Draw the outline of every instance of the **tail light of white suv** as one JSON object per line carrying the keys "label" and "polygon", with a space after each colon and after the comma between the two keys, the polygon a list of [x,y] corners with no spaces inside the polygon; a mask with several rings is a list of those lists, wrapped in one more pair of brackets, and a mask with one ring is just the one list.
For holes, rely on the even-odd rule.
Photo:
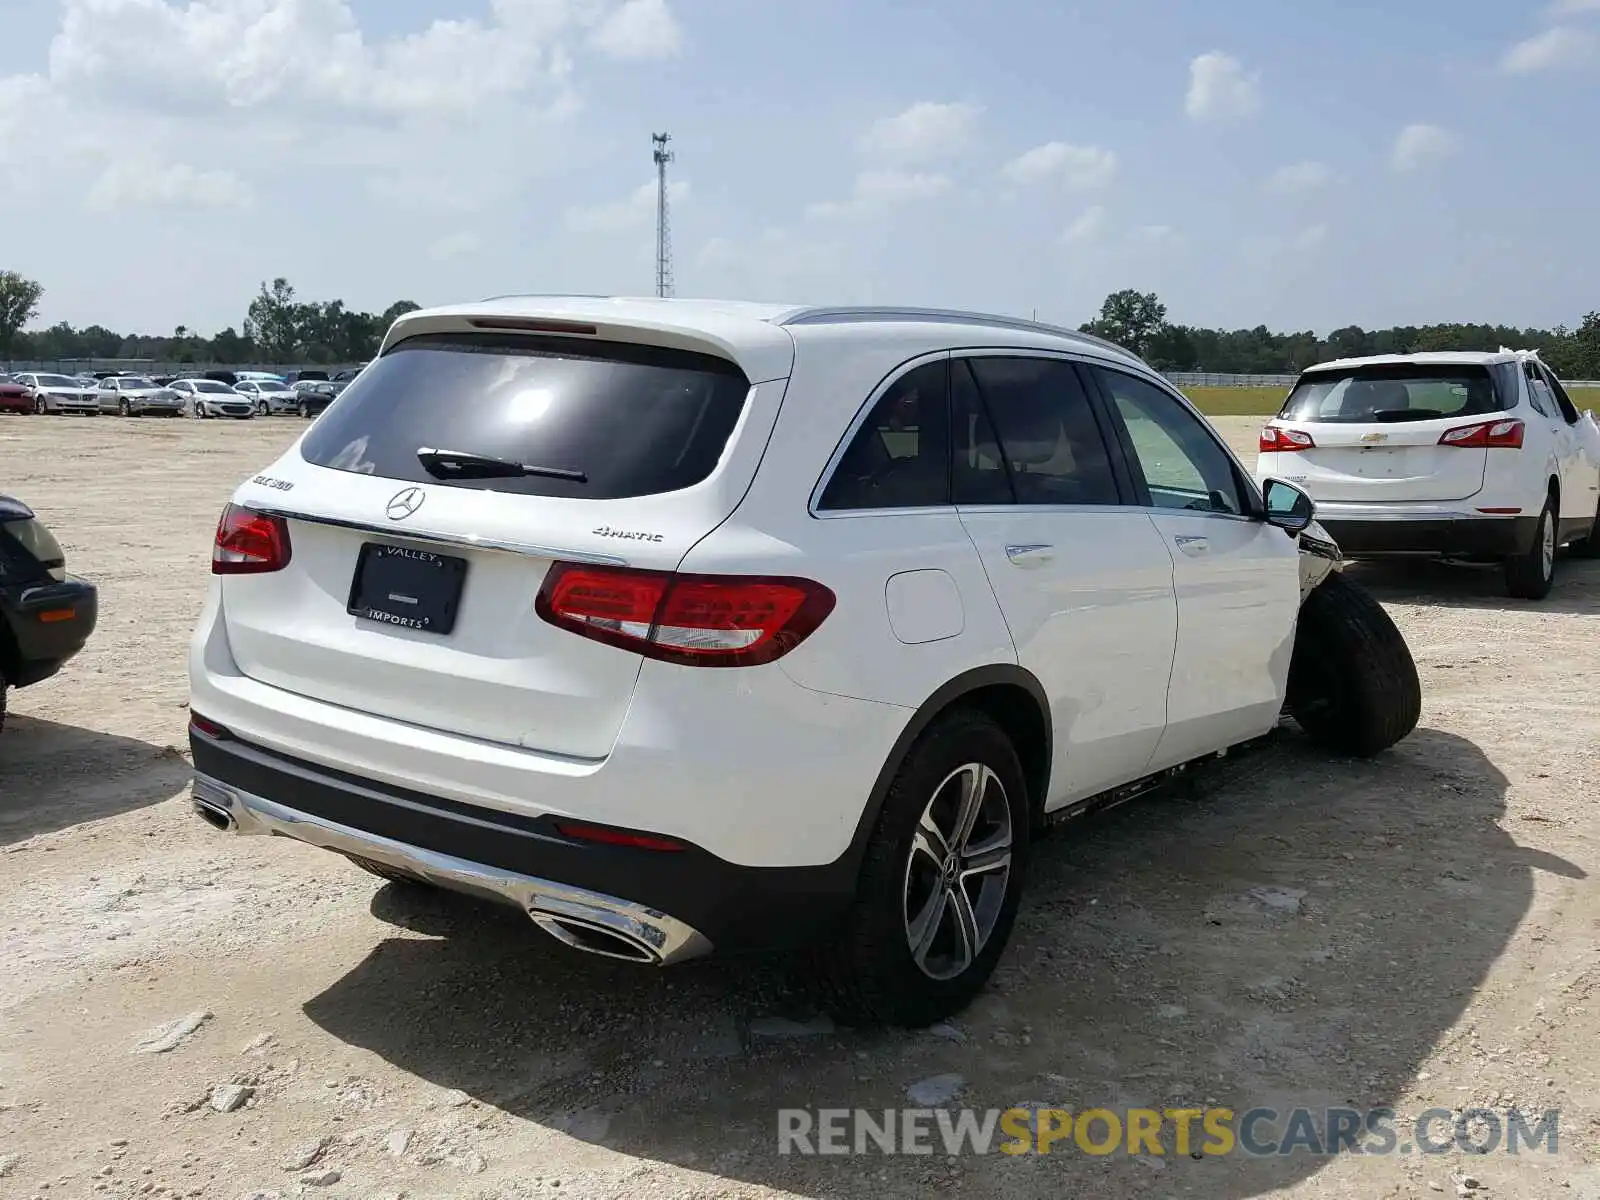
{"label": "tail light of white suv", "polygon": [[546,621],[570,632],[648,657],[683,665],[722,667],[762,665],[780,658],[804,641],[833,610],[835,594],[821,583],[793,577],[699,575],[623,568],[597,567],[560,562],[551,566],[535,601],[536,612]]}
{"label": "tail light of white suv", "polygon": [[1299,430],[1268,425],[1261,429],[1258,448],[1261,453],[1285,453],[1302,451],[1315,448],[1315,442],[1310,433]]}
{"label": "tail light of white suv", "polygon": [[1507,448],[1522,449],[1524,442],[1525,424],[1520,418],[1482,422],[1453,428],[1443,433],[1438,440],[1438,445],[1462,448]]}
{"label": "tail light of white suv", "polygon": [[291,557],[291,545],[287,523],[283,518],[258,512],[249,508],[228,503],[222,512],[215,536],[212,555],[212,573],[218,575],[258,574],[278,571],[287,566]]}

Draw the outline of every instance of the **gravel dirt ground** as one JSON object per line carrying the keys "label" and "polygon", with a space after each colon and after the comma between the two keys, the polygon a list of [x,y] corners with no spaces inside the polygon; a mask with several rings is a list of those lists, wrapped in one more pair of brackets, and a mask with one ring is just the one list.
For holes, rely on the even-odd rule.
{"label": "gravel dirt ground", "polygon": [[[56,679],[14,695],[14,721],[0,738],[0,1196],[828,1197],[944,1194],[1020,1197],[1490,1196],[1600,1199],[1600,823],[1600,563],[1566,561],[1546,603],[1506,601],[1495,573],[1439,565],[1359,570],[1407,634],[1425,683],[1422,727],[1395,750],[1367,763],[1334,763],[1290,732],[1195,795],[1142,802],[1064,829],[1041,845],[1014,941],[989,993],[954,1025],[927,1033],[864,1033],[818,1022],[786,964],[710,962],[657,973],[569,953],[517,915],[375,881],[337,857],[289,842],[222,837],[191,815],[187,801],[185,645],[207,584],[208,541],[227,493],[299,435],[301,422],[0,418],[0,486],[32,504],[65,544],[71,568],[101,585],[102,621],[90,647]],[[966,1105],[1320,1107],[1561,1109],[1557,1154],[1223,1157],[1027,1156],[809,1158],[776,1154],[778,1107],[907,1107],[910,1086],[952,1074],[931,1087]],[[134,1053],[151,1032],[185,1017],[166,1052]],[[1217,422],[1247,454],[1257,418]]]}

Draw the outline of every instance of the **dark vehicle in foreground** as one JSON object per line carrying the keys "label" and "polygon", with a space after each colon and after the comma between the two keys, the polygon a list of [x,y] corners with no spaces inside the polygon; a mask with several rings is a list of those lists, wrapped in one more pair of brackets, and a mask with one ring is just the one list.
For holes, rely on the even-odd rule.
{"label": "dark vehicle in foreground", "polygon": [[322,413],[344,389],[348,383],[322,380],[303,380],[294,384],[294,390],[297,394],[297,410],[300,417],[309,419]]}
{"label": "dark vehicle in foreground", "polygon": [[97,591],[93,584],[65,573],[65,557],[59,543],[25,503],[0,493],[0,729],[4,725],[8,690],[28,686],[51,677],[85,645],[97,622]]}

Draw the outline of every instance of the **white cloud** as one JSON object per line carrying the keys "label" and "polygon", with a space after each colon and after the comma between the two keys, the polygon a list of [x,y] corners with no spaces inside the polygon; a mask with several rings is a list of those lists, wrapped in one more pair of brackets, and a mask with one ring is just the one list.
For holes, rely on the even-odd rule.
{"label": "white cloud", "polygon": [[482,247],[482,239],[471,231],[463,230],[445,235],[433,243],[429,251],[431,257],[437,261],[448,261],[469,256],[478,252]]}
{"label": "white cloud", "polygon": [[186,164],[162,166],[146,161],[127,160],[113,163],[104,170],[89,191],[85,201],[92,210],[104,211],[137,206],[181,208],[247,208],[252,201],[250,189],[235,175],[224,170],[203,171]]}
{"label": "white cloud", "polygon": [[1108,184],[1115,176],[1118,164],[1117,157],[1113,152],[1098,147],[1072,145],[1055,140],[1033,148],[1007,163],[1000,171],[1005,179],[1018,184],[1032,184],[1059,178],[1068,188],[1086,190]]}
{"label": "white cloud", "polygon": [[1299,251],[1309,251],[1323,244],[1327,239],[1329,232],[1328,225],[1319,223],[1306,228],[1295,234],[1290,243],[1292,248]]}
{"label": "white cloud", "polygon": [[1426,123],[1414,123],[1403,128],[1397,137],[1392,152],[1392,164],[1397,171],[1412,171],[1448,158],[1459,152],[1462,143],[1458,135],[1437,125]]}
{"label": "white cloud", "polygon": [[1557,19],[1591,13],[1600,13],[1600,0],[1555,0],[1547,10],[1550,16]]}
{"label": "white cloud", "polygon": [[1590,31],[1566,25],[1558,25],[1512,46],[1501,59],[1501,70],[1510,74],[1522,74],[1577,67],[1600,60],[1600,37]]}
{"label": "white cloud", "polygon": [[1190,83],[1185,102],[1186,113],[1193,119],[1200,121],[1223,121],[1241,119],[1255,115],[1261,108],[1259,74],[1247,74],[1238,59],[1221,52],[1210,52],[1195,57],[1190,64]]}
{"label": "white cloud", "polygon": [[627,0],[598,26],[591,40],[596,48],[612,57],[623,60],[641,60],[666,58],[677,54],[683,45],[682,33],[665,0]]}
{"label": "white cloud", "polygon": [[902,165],[925,163],[957,154],[967,147],[983,110],[980,106],[966,103],[938,103],[925,101],[916,103],[897,115],[880,119],[871,126],[860,142],[863,151],[878,158]]}
{"label": "white cloud", "polygon": [[807,216],[813,219],[865,218],[877,216],[905,205],[941,195],[951,187],[949,177],[940,174],[907,172],[893,169],[861,172],[856,178],[850,197],[844,201],[815,203],[808,207]]}
{"label": "white cloud", "polygon": [[233,110],[370,118],[435,120],[472,113],[489,102],[532,97],[557,105],[568,95],[572,62],[568,42],[584,38],[596,52],[625,60],[674,53],[681,40],[665,0],[492,0],[490,20],[440,18],[417,33],[372,41],[363,35],[348,0],[62,0],[63,21],[48,53],[51,86],[164,113],[208,114]]}
{"label": "white cloud", "polygon": [[1096,205],[1088,208],[1075,219],[1062,234],[1062,241],[1068,244],[1085,244],[1097,241],[1105,231],[1107,212],[1103,206]]}
{"label": "white cloud", "polygon": [[1317,161],[1306,161],[1281,167],[1273,173],[1268,182],[1269,189],[1280,194],[1306,193],[1322,189],[1332,183],[1335,177],[1332,168],[1325,163]]}
{"label": "white cloud", "polygon": [[[646,226],[653,221],[657,202],[657,182],[650,181],[641,185],[624,199],[586,208],[573,208],[568,210],[566,217],[568,227],[577,232],[613,232]],[[671,204],[676,204],[689,196],[691,187],[686,179],[668,182],[668,199]]]}
{"label": "white cloud", "polygon": [[1152,244],[1169,244],[1178,240],[1178,232],[1173,226],[1162,224],[1148,224],[1137,227],[1133,232],[1131,236],[1139,241]]}

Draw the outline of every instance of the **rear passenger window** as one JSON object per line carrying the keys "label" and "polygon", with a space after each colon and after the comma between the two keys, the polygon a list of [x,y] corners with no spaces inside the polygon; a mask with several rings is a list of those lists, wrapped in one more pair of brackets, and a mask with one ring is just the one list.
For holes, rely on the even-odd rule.
{"label": "rear passenger window", "polygon": [[1580,419],[1578,411],[1560,382],[1549,368],[1541,366],[1540,372],[1549,390],[1558,417],[1566,423],[1574,424]]}
{"label": "rear passenger window", "polygon": [[889,509],[947,506],[951,503],[949,480],[948,359],[914,368],[890,385],[873,408],[839,460],[819,502],[819,511]]}
{"label": "rear passenger window", "polygon": [[1558,407],[1548,386],[1532,363],[1524,363],[1524,372],[1531,403],[1535,409],[1548,418],[1556,419],[1558,415]]}
{"label": "rear passenger window", "polygon": [[969,505],[1015,502],[1024,505],[1114,505],[1121,503],[1109,455],[1088,398],[1071,363],[1050,358],[994,356],[957,360],[953,385],[956,445],[955,474],[958,502]]}

